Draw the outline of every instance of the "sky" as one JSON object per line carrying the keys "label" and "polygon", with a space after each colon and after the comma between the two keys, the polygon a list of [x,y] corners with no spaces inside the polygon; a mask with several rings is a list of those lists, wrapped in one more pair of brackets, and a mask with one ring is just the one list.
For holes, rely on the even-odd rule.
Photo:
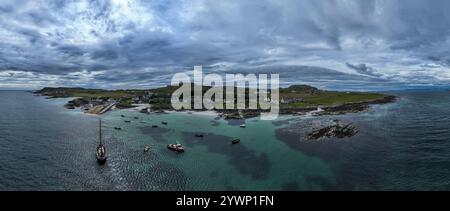
{"label": "sky", "polygon": [[307,84],[324,88],[365,90],[401,87],[445,85],[450,81],[450,0],[260,0],[256,1],[240,0],[217,1],[213,0],[97,0],[1,0],[0,8],[0,89],[35,89],[47,86],[78,86],[110,89],[123,88],[147,88],[167,85],[175,73],[192,71],[195,65],[203,65],[205,73],[280,73],[280,83],[286,86],[290,84]]}

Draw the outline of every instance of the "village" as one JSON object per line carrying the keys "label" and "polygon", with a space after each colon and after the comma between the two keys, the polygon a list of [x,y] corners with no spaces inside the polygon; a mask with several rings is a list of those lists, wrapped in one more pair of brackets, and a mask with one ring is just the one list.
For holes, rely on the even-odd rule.
{"label": "village", "polygon": [[98,115],[103,114],[113,109],[123,109],[137,107],[142,107],[149,111],[151,104],[157,104],[163,101],[167,96],[162,97],[150,91],[145,91],[144,95],[139,95],[132,97],[105,97],[101,96],[89,98],[76,98],[68,102],[65,107],[69,109],[74,109],[79,108],[88,114],[96,114]]}

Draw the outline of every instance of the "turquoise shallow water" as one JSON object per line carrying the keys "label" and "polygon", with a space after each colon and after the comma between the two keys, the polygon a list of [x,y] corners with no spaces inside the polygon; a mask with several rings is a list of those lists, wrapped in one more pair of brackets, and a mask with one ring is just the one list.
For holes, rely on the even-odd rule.
{"label": "turquoise shallow water", "polygon": [[[297,183],[301,186],[305,186],[305,179],[310,176],[317,177],[325,177],[333,180],[333,174],[330,168],[318,158],[305,155],[291,148],[277,139],[275,132],[276,128],[270,121],[260,121],[256,119],[251,119],[246,122],[247,128],[240,128],[238,124],[231,124],[224,120],[215,120],[212,116],[192,115],[183,113],[161,114],[146,115],[135,112],[120,111],[111,113],[105,116],[104,121],[124,129],[120,131],[115,131],[110,135],[117,139],[123,140],[128,146],[140,152],[145,144],[152,146],[151,154],[158,157],[149,162],[164,164],[180,171],[181,177],[186,177],[186,183],[183,189],[196,190],[222,190],[226,189],[235,190],[281,190],[292,184]],[[168,151],[165,146],[170,143],[182,143],[186,148],[186,153],[178,154]],[[141,169],[150,168],[148,163],[142,163],[132,168]],[[241,143],[233,146],[230,141],[235,138],[241,138]],[[195,133],[201,133],[205,135],[202,139],[195,137]],[[170,175],[171,179],[175,180],[182,179]],[[152,128],[151,125],[159,125],[161,128]],[[169,125],[162,125],[161,121],[166,121]],[[125,119],[133,121],[125,124]],[[127,116],[123,119],[121,115]],[[133,118],[138,116],[139,120]],[[145,154],[141,156],[149,156]]]}
{"label": "turquoise shallow water", "polygon": [[[261,121],[257,118],[246,120],[247,128],[239,128],[240,122],[229,122],[209,116],[180,113],[146,115],[132,111],[114,111],[102,116],[109,157],[106,166],[97,166],[94,154],[97,138],[97,117],[65,109],[63,105],[67,99],[47,99],[23,92],[0,91],[2,116],[0,122],[0,190],[7,190],[443,190],[450,190],[448,126],[450,121],[447,115],[450,98],[446,92],[398,93],[401,97],[397,103],[372,107],[369,112],[329,117],[304,117],[284,116],[276,121]],[[361,130],[358,135],[350,139],[338,140],[304,141],[305,133],[320,124],[334,119],[352,122]],[[165,148],[168,143],[182,143],[186,149],[185,153],[177,154]],[[241,138],[241,143],[235,146],[230,143],[235,138]],[[146,144],[151,146],[150,152],[144,153],[143,149]],[[193,135],[199,132],[206,135],[199,139]],[[166,121],[169,125],[162,125],[161,121]],[[122,127],[119,132],[114,127]],[[160,128],[151,128],[158,124]]]}

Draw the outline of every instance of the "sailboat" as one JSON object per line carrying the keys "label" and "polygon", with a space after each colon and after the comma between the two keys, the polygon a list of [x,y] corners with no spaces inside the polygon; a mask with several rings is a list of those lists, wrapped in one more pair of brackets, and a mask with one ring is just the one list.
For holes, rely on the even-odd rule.
{"label": "sailboat", "polygon": [[106,153],[106,148],[103,143],[102,140],[102,123],[100,118],[99,121],[99,144],[96,149],[96,155],[97,161],[99,164],[103,164],[105,163],[107,158]]}

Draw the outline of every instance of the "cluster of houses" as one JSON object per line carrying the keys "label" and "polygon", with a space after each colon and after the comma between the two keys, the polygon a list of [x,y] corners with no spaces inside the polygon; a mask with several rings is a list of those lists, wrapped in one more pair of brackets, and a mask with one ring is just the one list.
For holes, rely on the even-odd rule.
{"label": "cluster of houses", "polygon": [[157,96],[157,94],[150,91],[146,91],[144,95],[140,96],[136,96],[132,98],[131,97],[131,102],[134,104],[141,104],[150,103],[153,98]]}
{"label": "cluster of houses", "polygon": [[282,98],[280,102],[282,103],[280,104],[284,104],[297,103],[304,102],[304,99],[302,98],[292,98],[286,99]]}
{"label": "cluster of houses", "polygon": [[[286,104],[295,103],[304,102],[304,99],[302,98],[292,98],[284,99],[283,97],[280,101],[281,104]],[[265,98],[264,101],[266,102],[279,103],[276,100],[272,100],[269,98]]]}
{"label": "cluster of houses", "polygon": [[[286,99],[282,98],[279,102],[282,104],[298,103],[303,102],[304,102],[304,98],[290,98]],[[264,102],[278,103],[278,101],[274,99],[266,98],[265,97]],[[232,103],[236,102],[236,98],[235,100],[225,100],[225,103]]]}
{"label": "cluster of houses", "polygon": [[99,106],[107,107],[113,105],[120,104],[118,103],[133,104],[141,104],[150,103],[152,99],[157,95],[149,91],[147,91],[144,96],[127,97],[113,98],[101,97],[91,98],[87,103],[83,105],[83,109],[86,110],[86,111]]}

